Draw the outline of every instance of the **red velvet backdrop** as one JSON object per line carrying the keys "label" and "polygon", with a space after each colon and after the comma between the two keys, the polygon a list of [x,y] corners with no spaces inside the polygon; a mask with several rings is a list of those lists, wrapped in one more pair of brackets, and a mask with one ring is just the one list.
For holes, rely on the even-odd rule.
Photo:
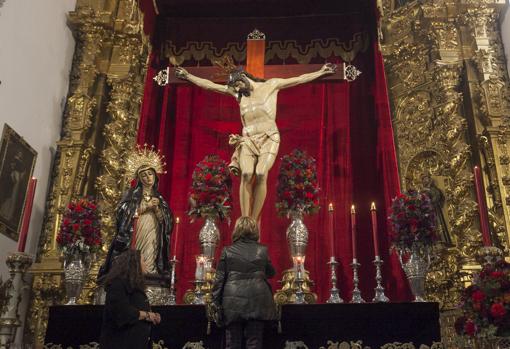
{"label": "red velvet backdrop", "polygon": [[[385,262],[383,272],[386,293],[392,301],[410,300],[410,295],[405,278],[395,257],[389,255],[389,241],[386,218],[388,205],[399,190],[399,183],[390,114],[382,58],[377,44],[373,40],[369,49],[359,55],[353,63],[364,73],[354,82],[315,82],[281,91],[278,98],[277,121],[281,134],[279,157],[269,175],[268,194],[262,214],[261,242],[268,245],[271,258],[278,272],[272,283],[276,290],[282,272],[291,266],[285,234],[289,219],[278,217],[275,208],[277,176],[281,157],[298,147],[316,158],[318,166],[318,176],[322,190],[322,208],[318,214],[304,219],[310,234],[305,267],[316,284],[314,290],[319,296],[319,302],[324,302],[329,296],[329,269],[327,265],[331,243],[328,237],[328,202],[334,202],[334,251],[340,262],[338,287],[344,300],[350,300],[352,287],[350,217],[350,206],[355,203],[357,210],[358,234],[358,258],[361,264],[360,285],[364,299],[369,301],[373,298],[375,283],[374,252],[370,220],[370,203],[374,200],[378,209],[380,251]],[[190,223],[186,216],[191,178],[195,165],[208,154],[218,154],[228,162],[232,151],[228,144],[228,134],[241,132],[241,124],[238,106],[234,98],[209,92],[187,84],[159,87],[151,79],[165,64],[156,48],[151,55],[139,127],[138,143],[153,144],[166,155],[168,173],[160,178],[160,190],[177,217],[181,217],[177,258],[181,262],[177,269],[179,302],[186,290],[192,288],[195,266],[195,257],[199,252],[198,235],[202,222]],[[223,245],[231,243],[230,235],[233,227],[223,222],[220,226],[222,234],[217,256]],[[233,222],[240,214],[238,199],[239,179],[235,177],[233,191],[235,206],[232,215]],[[338,62],[338,58],[332,57],[329,61]],[[360,21],[354,21],[358,27]]]}

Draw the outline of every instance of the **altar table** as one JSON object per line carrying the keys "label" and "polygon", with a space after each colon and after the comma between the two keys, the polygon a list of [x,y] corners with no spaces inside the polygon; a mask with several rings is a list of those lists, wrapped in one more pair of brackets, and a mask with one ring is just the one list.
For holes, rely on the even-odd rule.
{"label": "altar table", "polygon": [[[281,317],[281,334],[276,323],[265,327],[264,349],[304,348],[311,349],[328,348],[328,341],[339,342],[362,341],[363,347],[379,348],[384,344],[397,342],[404,343],[413,342],[417,349],[421,344],[429,345],[440,340],[439,308],[437,303],[368,303],[364,304],[324,304],[302,305],[283,305]],[[162,324],[154,327],[152,336],[155,342],[168,349],[197,348],[222,349],[223,331],[212,324],[210,334],[207,334],[207,322],[204,306],[197,305],[153,306],[153,310],[161,314]],[[50,308],[48,325],[45,340],[48,348],[50,343],[66,348],[77,349],[81,346],[96,347],[100,332],[103,307],[99,305],[78,305],[74,306],[54,306]]]}

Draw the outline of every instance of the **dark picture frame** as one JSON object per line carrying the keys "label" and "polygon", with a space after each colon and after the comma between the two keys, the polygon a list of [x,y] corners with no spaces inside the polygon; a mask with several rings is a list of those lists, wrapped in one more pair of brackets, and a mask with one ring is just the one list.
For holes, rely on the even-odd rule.
{"label": "dark picture frame", "polygon": [[8,125],[4,124],[2,135],[0,142],[0,233],[18,241],[29,181],[32,176],[36,161],[37,153],[25,140]]}

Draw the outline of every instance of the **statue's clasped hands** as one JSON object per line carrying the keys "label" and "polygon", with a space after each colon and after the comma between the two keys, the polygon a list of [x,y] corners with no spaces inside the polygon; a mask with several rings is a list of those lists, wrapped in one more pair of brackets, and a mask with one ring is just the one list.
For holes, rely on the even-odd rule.
{"label": "statue's clasped hands", "polygon": [[160,204],[160,200],[157,198],[151,198],[148,204],[148,208],[150,209],[154,209],[158,207]]}
{"label": "statue's clasped hands", "polygon": [[160,200],[157,198],[153,198],[149,201],[148,208],[148,209],[152,209],[156,215],[156,216],[160,222],[162,221],[163,217],[162,211],[161,210],[159,206],[160,206]]}

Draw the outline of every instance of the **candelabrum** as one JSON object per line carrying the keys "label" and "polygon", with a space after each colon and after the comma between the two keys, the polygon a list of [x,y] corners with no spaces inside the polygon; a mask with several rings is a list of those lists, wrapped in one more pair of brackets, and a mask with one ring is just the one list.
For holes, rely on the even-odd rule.
{"label": "candelabrum", "polygon": [[169,305],[176,305],[176,268],[178,261],[174,255],[173,257],[170,261],[171,266],[170,285]]}
{"label": "candelabrum", "polygon": [[375,295],[372,301],[375,302],[389,302],[389,298],[384,294],[384,288],[382,285],[382,276],[381,267],[383,263],[383,260],[379,257],[381,256],[376,256],[374,261],[373,262],[376,267],[376,279],[377,285],[374,290],[375,290]]}
{"label": "candelabrum", "polygon": [[0,319],[0,348],[9,348],[14,341],[17,329],[21,324],[18,312],[18,308],[22,298],[22,294],[25,285],[24,276],[33,261],[32,256],[22,252],[15,252],[9,254],[6,260],[10,273],[10,279],[1,287],[3,291],[1,296],[0,303],[2,306],[0,310],[1,314]]}
{"label": "candelabrum", "polygon": [[330,272],[331,282],[330,296],[326,303],[343,303],[343,299],[340,297],[338,288],[337,287],[337,281],[336,270],[338,264],[340,264],[336,261],[334,256],[332,256],[327,264],[331,265],[330,266],[331,274]]}
{"label": "candelabrum", "polygon": [[294,304],[306,304],[305,297],[305,292],[303,291],[304,275],[304,264],[305,256],[294,256],[293,259],[295,271],[295,277],[294,282],[296,286],[295,297]]}
{"label": "candelabrum", "polygon": [[351,303],[365,303],[365,300],[361,297],[361,292],[358,287],[359,282],[358,271],[360,264],[358,263],[356,258],[353,258],[352,263],[350,264],[353,270],[353,285],[354,287],[352,293],[352,298],[350,302]]}
{"label": "candelabrum", "polygon": [[195,287],[194,292],[194,299],[192,304],[205,304],[203,288],[206,282],[206,274],[210,267],[211,262],[209,258],[205,255],[197,255],[196,258],[196,264],[195,279],[194,283]]}

